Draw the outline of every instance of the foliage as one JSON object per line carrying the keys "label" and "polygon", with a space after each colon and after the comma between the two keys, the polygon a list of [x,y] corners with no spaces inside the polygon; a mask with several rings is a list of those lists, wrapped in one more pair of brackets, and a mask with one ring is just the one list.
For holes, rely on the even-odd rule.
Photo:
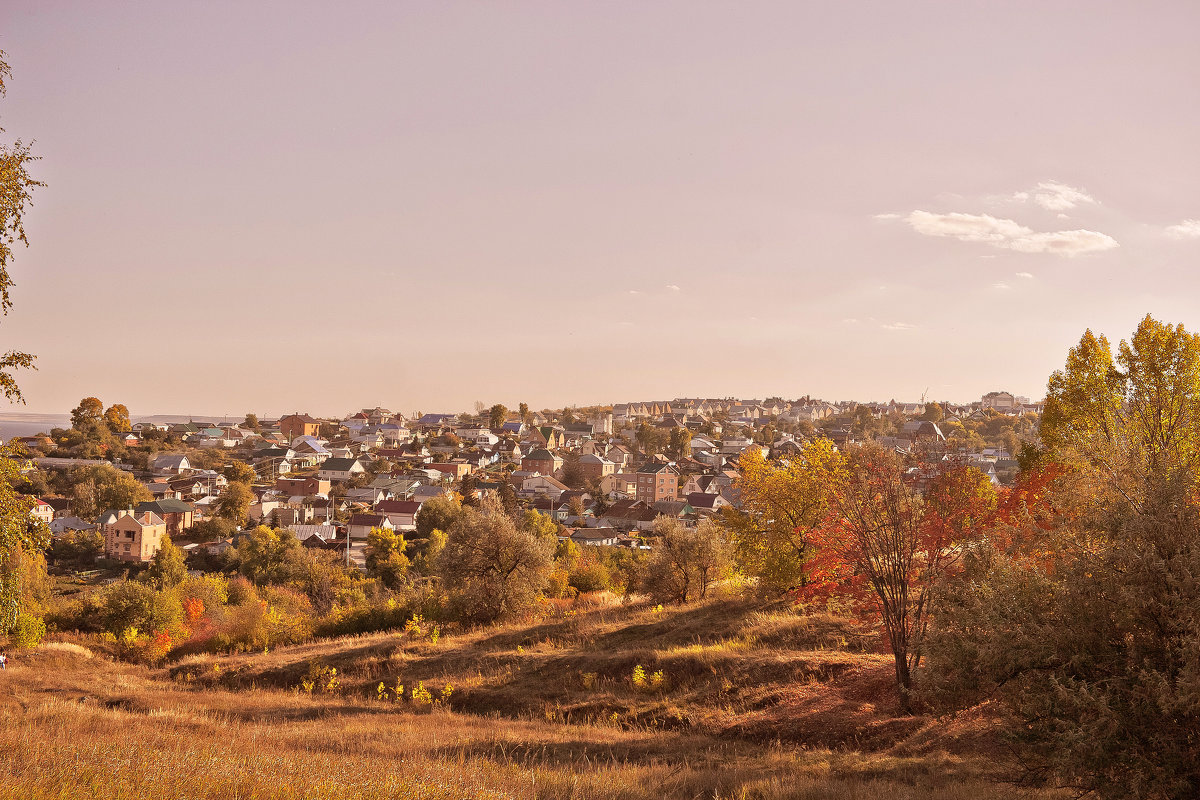
{"label": "foliage", "polygon": [[48,557],[55,565],[79,569],[90,569],[103,553],[104,545],[103,535],[98,531],[77,531],[68,533],[53,539],[47,552]]}
{"label": "foliage", "polygon": [[698,599],[705,599],[715,584],[728,576],[732,565],[731,550],[725,529],[711,519],[702,520],[697,528],[687,528],[678,520],[659,516],[653,530],[656,539],[645,577],[645,587],[656,601],[682,603]]}
{"label": "foliage", "polygon": [[811,554],[811,536],[829,513],[832,494],[847,478],[845,459],[827,438],[819,438],[804,444],[796,458],[780,464],[769,464],[758,449],[752,447],[740,456],[735,486],[742,500],[741,509],[723,508],[723,518],[733,537],[738,566],[748,575],[757,579],[759,591],[767,595],[778,595],[803,583],[805,576],[805,563]]}
{"label": "foliage", "polygon": [[809,583],[797,591],[800,598],[810,601],[837,597],[849,599],[857,608],[881,620],[894,661],[902,707],[909,708],[915,673],[923,654],[922,646],[937,590],[959,563],[963,552],[979,539],[996,510],[996,496],[989,481],[976,469],[944,461],[917,460],[912,464],[905,463],[892,451],[870,443],[850,450],[846,483],[833,494],[834,516],[813,531],[814,552]]}
{"label": "foliage", "polygon": [[19,615],[8,635],[10,645],[18,649],[26,649],[34,647],[41,643],[47,630],[45,621],[40,617],[24,614]]}
{"label": "foliage", "polygon": [[238,483],[251,484],[257,479],[257,474],[251,466],[243,461],[233,460],[227,465],[223,471],[224,476],[232,483],[236,482]]}
{"label": "foliage", "polygon": [[450,528],[445,546],[437,560],[436,568],[450,597],[451,605],[464,619],[475,622],[489,622],[499,618],[521,614],[533,606],[551,570],[551,557],[554,550],[554,541],[518,528],[498,506],[487,502],[480,510],[466,509]]}
{"label": "foliage", "polygon": [[247,483],[237,482],[229,482],[218,497],[217,508],[218,515],[238,525],[245,524],[250,506],[256,498]]}
{"label": "foliage", "polygon": [[489,410],[489,427],[494,430],[502,427],[507,420],[508,413],[508,409],[501,404],[495,404]]}
{"label": "foliage", "polygon": [[21,454],[12,444],[0,445],[0,632],[8,631],[16,621],[26,601],[22,567],[27,557],[37,556],[44,573],[44,562],[39,556],[49,543],[49,531],[45,523],[31,519],[32,499],[17,494],[13,488],[19,477],[18,460]]}
{"label": "foliage", "polygon": [[163,536],[158,552],[154,555],[148,568],[140,577],[144,581],[161,590],[171,588],[182,582],[187,575],[187,571],[183,551],[172,543],[169,536]]}
{"label": "foliage", "polygon": [[368,574],[379,577],[387,588],[395,588],[403,581],[410,567],[410,561],[406,554],[407,545],[403,535],[392,529],[384,528],[372,528],[368,534],[365,557]]}
{"label": "foliage", "polygon": [[461,504],[449,498],[439,496],[423,504],[416,517],[415,523],[417,537],[425,539],[429,538],[434,530],[449,531],[463,512]]}
{"label": "foliage", "polygon": [[108,510],[130,509],[143,502],[147,502],[153,499],[149,490],[128,472],[106,464],[97,464],[78,467],[71,472],[72,504],[76,514],[85,519],[93,519]]}

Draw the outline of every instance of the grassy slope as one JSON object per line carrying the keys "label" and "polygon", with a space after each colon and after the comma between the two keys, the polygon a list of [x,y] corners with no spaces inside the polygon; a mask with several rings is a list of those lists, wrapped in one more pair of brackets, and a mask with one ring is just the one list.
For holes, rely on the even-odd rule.
{"label": "grassy slope", "polygon": [[[531,627],[492,629],[420,644],[393,634],[356,637],[250,655],[198,658],[158,672],[78,655],[53,646],[16,658],[0,683],[0,797],[204,798],[363,797],[795,797],[1001,798],[1017,795],[992,781],[992,765],[968,746],[953,756],[940,751],[955,739],[955,727],[893,714],[887,660],[859,649],[854,635],[834,619],[797,617],[784,610],[742,605],[710,605],[677,610],[598,608]],[[422,711],[374,699],[377,683],[453,683],[452,710]],[[313,661],[338,667],[346,680],[340,696],[311,696],[293,691]],[[627,677],[638,664],[665,672],[669,686],[653,692],[635,689]],[[580,673],[597,673],[588,689]]]}

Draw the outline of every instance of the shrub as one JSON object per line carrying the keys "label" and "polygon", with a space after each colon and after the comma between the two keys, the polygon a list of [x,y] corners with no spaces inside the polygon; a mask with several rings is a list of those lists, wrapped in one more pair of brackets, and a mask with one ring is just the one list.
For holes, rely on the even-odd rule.
{"label": "shrub", "polygon": [[37,646],[42,640],[46,633],[46,624],[42,618],[25,614],[20,614],[9,634],[9,642],[14,648],[25,649]]}

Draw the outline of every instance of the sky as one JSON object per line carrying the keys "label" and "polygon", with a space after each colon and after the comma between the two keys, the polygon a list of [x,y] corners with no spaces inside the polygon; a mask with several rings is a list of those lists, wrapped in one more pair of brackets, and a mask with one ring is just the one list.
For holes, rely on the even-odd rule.
{"label": "sky", "polygon": [[6,0],[0,8],[0,44],[14,73],[0,107],[3,141],[36,139],[35,175],[45,181],[26,220],[31,247],[16,251],[14,309],[0,325],[3,346],[36,353],[40,370],[20,376],[30,412],[66,412],[85,395],[127,404],[133,414],[339,414],[380,404],[400,411],[460,411],[479,401],[540,408],[686,396],[969,401],[995,389],[1037,398],[1085,329],[1126,338],[1145,314],[1200,329],[1200,46],[1200,3],[1191,2],[576,2],[72,2]]}

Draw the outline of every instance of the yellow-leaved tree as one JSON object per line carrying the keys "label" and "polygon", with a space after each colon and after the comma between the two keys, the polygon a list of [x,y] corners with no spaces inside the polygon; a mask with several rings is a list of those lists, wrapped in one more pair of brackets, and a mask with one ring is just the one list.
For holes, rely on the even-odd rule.
{"label": "yellow-leaved tree", "polygon": [[758,448],[750,448],[739,456],[738,473],[734,486],[742,501],[741,510],[723,509],[724,521],[732,535],[738,569],[757,581],[759,592],[768,595],[777,595],[804,583],[805,563],[810,556],[810,535],[828,514],[833,493],[847,480],[846,460],[829,439],[817,438],[806,443],[795,457],[776,464],[769,462]]}

